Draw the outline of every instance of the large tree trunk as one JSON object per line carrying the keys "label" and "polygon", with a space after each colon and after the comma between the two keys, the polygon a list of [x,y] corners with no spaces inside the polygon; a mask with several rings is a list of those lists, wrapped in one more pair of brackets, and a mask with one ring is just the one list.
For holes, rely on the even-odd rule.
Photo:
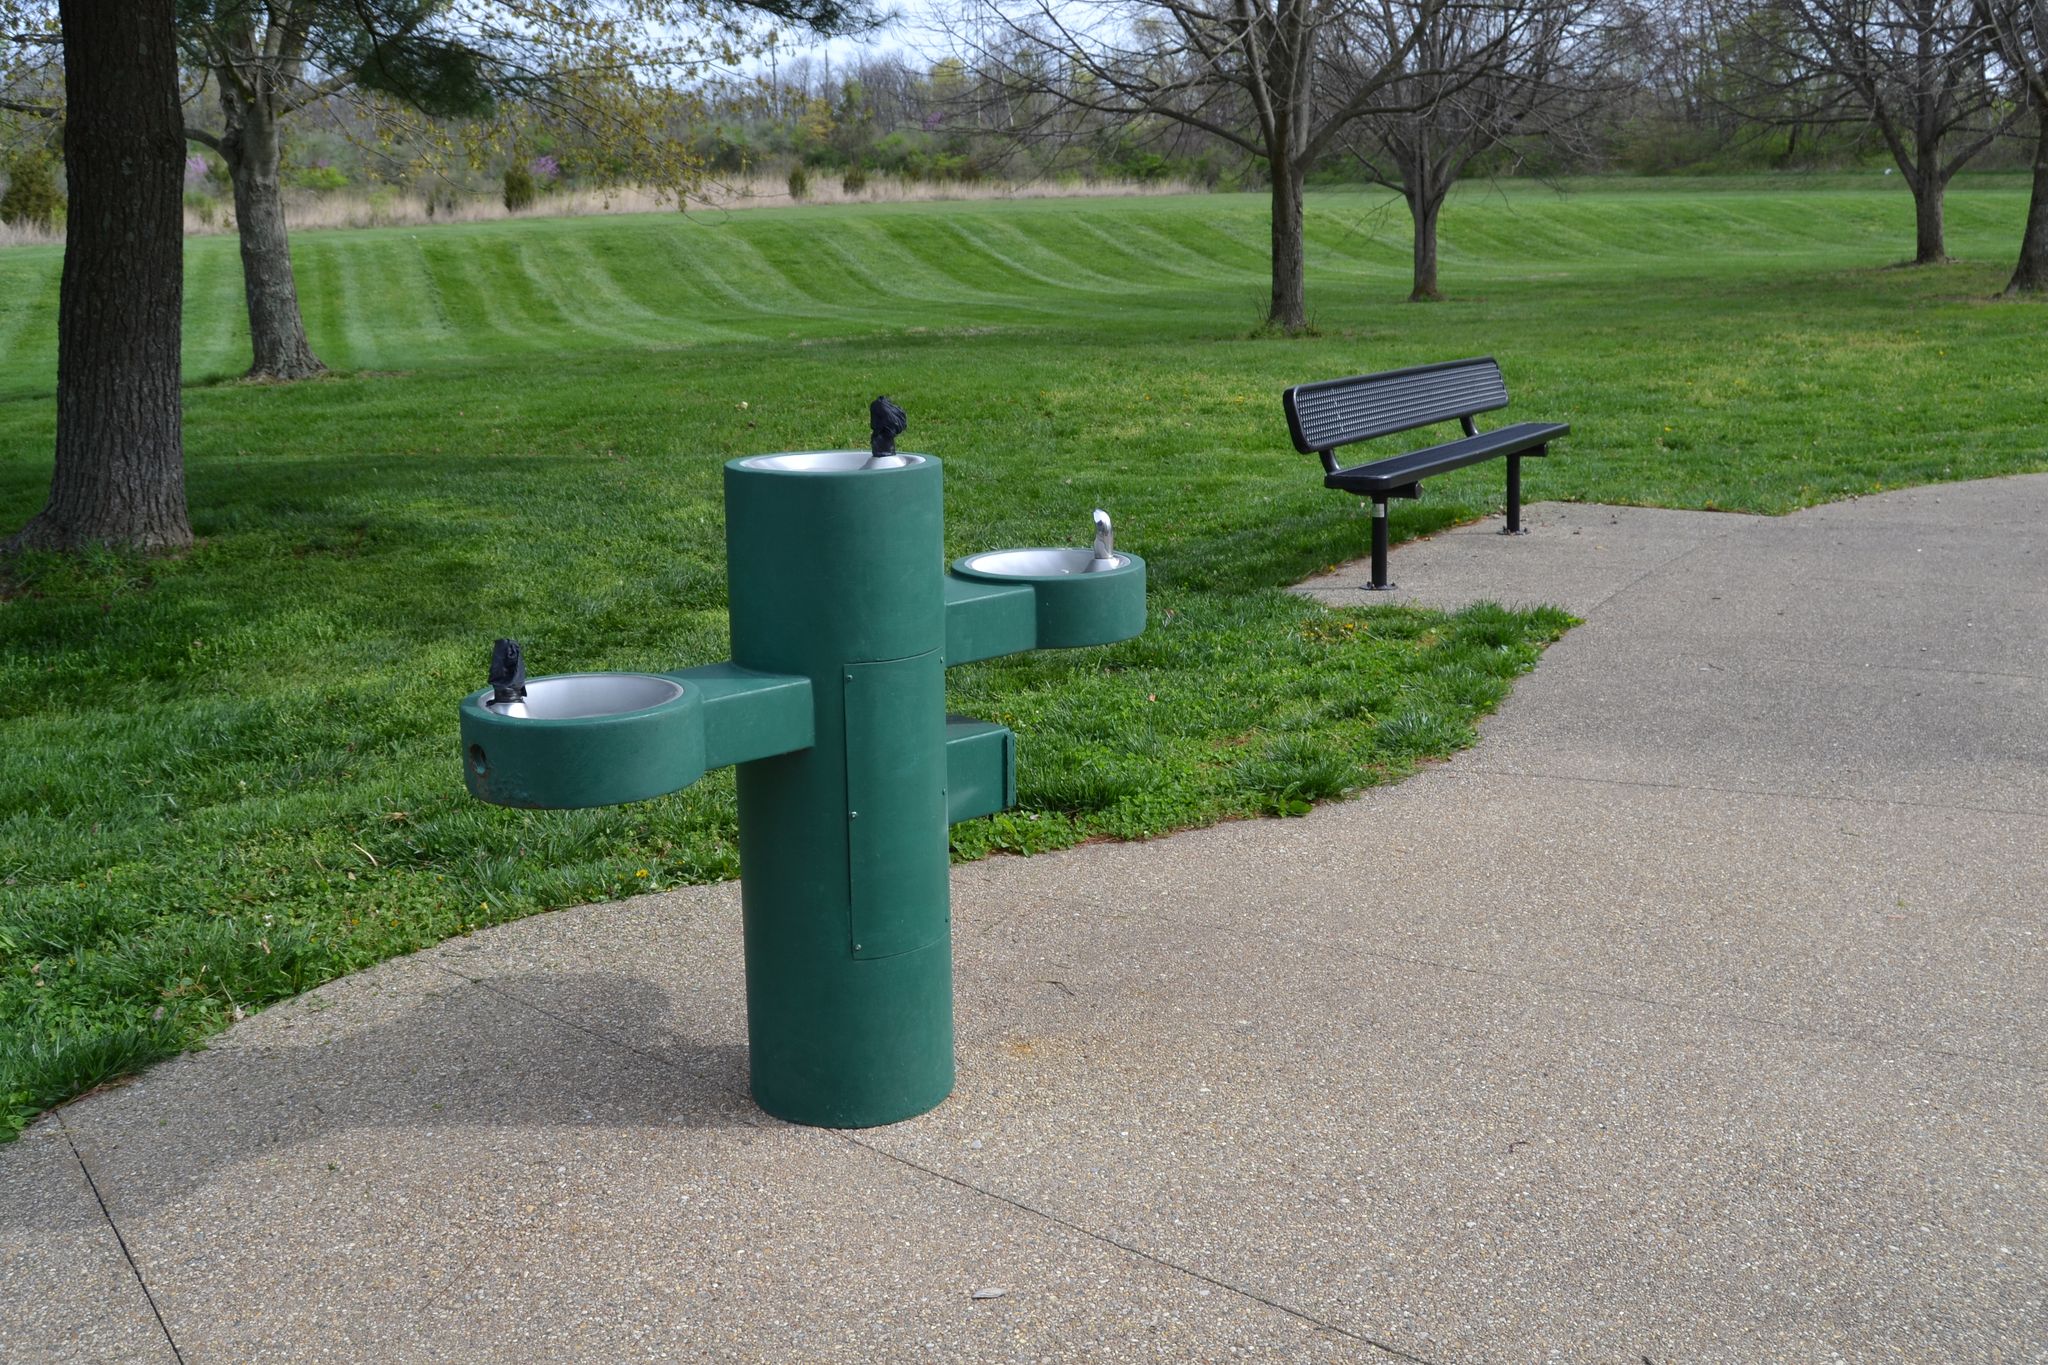
{"label": "large tree trunk", "polygon": [[221,97],[225,127],[219,145],[233,184],[253,354],[249,378],[292,380],[318,375],[326,368],[310,350],[299,307],[285,221],[280,175],[281,143],[275,116],[261,91],[245,92],[224,80]]}
{"label": "large tree trunk", "polygon": [[48,505],[8,544],[8,548],[72,550],[101,545],[154,550],[185,548],[192,540],[185,502],[181,421],[182,177],[185,156],[172,0],[61,0],[67,116],[64,146],[70,201],[60,285],[55,463]]}
{"label": "large tree trunk", "polygon": [[1944,225],[1944,185],[1930,176],[1922,178],[1921,187],[1915,190],[1916,228],[1916,250],[1914,265],[1940,264],[1946,261]]}
{"label": "large tree trunk", "polygon": [[1915,199],[1916,233],[1915,265],[1944,264],[1948,259],[1945,249],[1944,202],[1947,179],[1934,168],[1939,162],[1932,149],[1923,152],[1918,175],[1908,181]]}
{"label": "large tree trunk", "polygon": [[2048,100],[2036,98],[2037,137],[2034,155],[2031,199],[2017,267],[2006,289],[2007,294],[2048,294]]}
{"label": "large tree trunk", "polygon": [[1306,330],[1304,221],[1303,206],[1305,170],[1290,157],[1276,156],[1271,159],[1272,181],[1271,265],[1272,279],[1271,301],[1266,326],[1293,335]]}
{"label": "large tree trunk", "polygon": [[1437,228],[1444,194],[1425,184],[1406,192],[1413,225],[1413,287],[1409,298],[1411,302],[1439,302],[1442,296],[1439,290]]}

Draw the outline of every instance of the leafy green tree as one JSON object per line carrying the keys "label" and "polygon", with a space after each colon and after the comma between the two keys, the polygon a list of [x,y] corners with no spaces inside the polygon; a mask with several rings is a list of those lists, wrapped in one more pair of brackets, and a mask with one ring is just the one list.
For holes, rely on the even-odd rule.
{"label": "leafy green tree", "polygon": [[537,197],[537,187],[531,170],[523,162],[515,161],[504,169],[502,180],[502,201],[507,211],[513,213],[521,212],[532,207]]}
{"label": "leafy green tree", "polygon": [[32,227],[47,231],[54,225],[62,208],[62,200],[57,188],[50,155],[38,147],[16,152],[8,161],[6,169],[8,183],[5,192],[0,194],[0,221],[12,225]]}

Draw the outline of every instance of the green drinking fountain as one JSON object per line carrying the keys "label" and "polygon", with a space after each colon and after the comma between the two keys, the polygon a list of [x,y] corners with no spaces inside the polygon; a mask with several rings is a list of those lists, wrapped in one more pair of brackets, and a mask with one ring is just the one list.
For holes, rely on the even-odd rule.
{"label": "green drinking fountain", "polygon": [[500,642],[489,685],[459,703],[465,779],[477,799],[518,808],[572,808],[632,803],[684,788],[713,768],[736,765],[751,1089],[764,1111],[795,1123],[853,1129],[907,1119],[936,1107],[954,1087],[948,826],[1015,804],[1015,736],[1005,727],[946,714],[946,667],[1037,648],[1097,645],[1137,636],[1146,626],[1144,560],[1114,548],[1108,516],[1098,511],[1091,547],[994,550],[944,564],[942,466],[934,457],[894,451],[901,411],[877,399],[872,449],[775,454],[735,459],[724,465],[731,661],[659,673],[602,672],[527,678],[516,645]]}

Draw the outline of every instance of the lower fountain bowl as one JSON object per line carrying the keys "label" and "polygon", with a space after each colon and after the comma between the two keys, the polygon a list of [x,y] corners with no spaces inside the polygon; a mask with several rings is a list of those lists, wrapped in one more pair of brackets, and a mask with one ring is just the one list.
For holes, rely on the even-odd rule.
{"label": "lower fountain bowl", "polygon": [[465,780],[472,795],[493,804],[532,808],[575,808],[619,804],[666,794],[695,782],[706,771],[702,700],[698,688],[655,674],[604,672],[543,677],[528,681],[524,700],[500,702],[487,687],[459,704]]}
{"label": "lower fountain bowl", "polygon": [[1037,647],[1071,647],[1104,644],[1140,635],[1146,624],[1144,560],[1134,554],[1116,553],[1110,567],[1098,568],[1091,548],[1034,547],[983,552],[953,561],[952,572],[960,579],[1030,588],[1034,598]]}

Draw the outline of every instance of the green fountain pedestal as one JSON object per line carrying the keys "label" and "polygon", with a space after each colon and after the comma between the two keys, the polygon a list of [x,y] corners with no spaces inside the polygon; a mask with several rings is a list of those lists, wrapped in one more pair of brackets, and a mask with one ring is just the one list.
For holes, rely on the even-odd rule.
{"label": "green fountain pedestal", "polygon": [[948,823],[1003,810],[1015,800],[1014,736],[1001,726],[946,716],[945,667],[1038,647],[1100,644],[1137,635],[1145,625],[1143,560],[1121,553],[1103,561],[1086,550],[997,551],[962,559],[943,572],[942,465],[932,457],[844,451],[749,457],[725,465],[731,662],[664,674],[588,674],[534,679],[523,703],[499,704],[487,688],[460,704],[467,785],[479,799],[519,807],[578,807],[638,801],[689,785],[708,769],[736,763],[752,1089],[763,1110],[792,1122],[853,1129],[906,1119],[935,1107],[953,1089],[953,1053]]}

